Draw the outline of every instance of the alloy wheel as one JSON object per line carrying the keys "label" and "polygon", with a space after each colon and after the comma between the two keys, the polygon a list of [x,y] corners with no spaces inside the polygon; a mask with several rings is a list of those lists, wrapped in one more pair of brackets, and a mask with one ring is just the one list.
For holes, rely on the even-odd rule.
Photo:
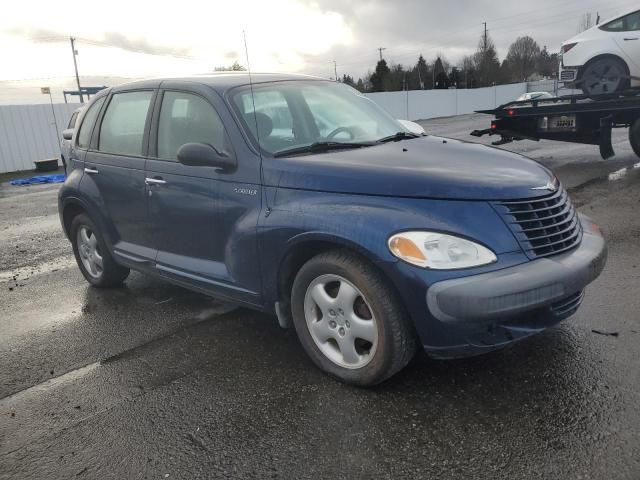
{"label": "alloy wheel", "polygon": [[90,276],[97,279],[101,277],[103,273],[103,258],[100,252],[96,235],[87,225],[82,225],[78,228],[77,235],[77,243],[79,256],[86,271]]}
{"label": "alloy wheel", "polygon": [[620,88],[621,84],[624,80],[625,73],[618,61],[605,59],[596,62],[588,66],[584,72],[583,77],[584,86],[590,95],[604,94],[611,94],[617,92]]}
{"label": "alloy wheel", "polygon": [[374,357],[378,343],[378,332],[376,319],[365,297],[357,287],[343,277],[332,274],[318,276],[309,284],[305,296],[304,307],[306,323],[310,334],[316,345],[325,356],[334,363],[344,368],[353,369],[361,368],[368,364]]}

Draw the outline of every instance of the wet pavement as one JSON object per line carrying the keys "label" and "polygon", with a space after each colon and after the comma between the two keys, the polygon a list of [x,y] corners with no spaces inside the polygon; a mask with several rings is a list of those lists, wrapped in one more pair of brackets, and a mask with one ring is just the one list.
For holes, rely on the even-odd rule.
{"label": "wet pavement", "polygon": [[[624,143],[624,132],[616,132],[617,159],[602,161],[595,147],[528,141],[504,147],[536,157],[556,171],[581,209],[604,227],[611,252],[603,276],[589,288],[580,313],[550,331],[500,352],[468,360],[445,362],[431,360],[421,353],[406,370],[377,388],[366,390],[340,385],[319,372],[303,354],[293,331],[280,330],[274,318],[215,302],[210,298],[133,273],[123,289],[109,290],[90,289],[75,266],[70,247],[59,227],[56,209],[57,186],[0,187],[0,478],[330,478],[640,479],[640,220],[640,161]],[[430,132],[469,140],[468,131],[485,126],[486,118],[472,116],[424,122]]]}

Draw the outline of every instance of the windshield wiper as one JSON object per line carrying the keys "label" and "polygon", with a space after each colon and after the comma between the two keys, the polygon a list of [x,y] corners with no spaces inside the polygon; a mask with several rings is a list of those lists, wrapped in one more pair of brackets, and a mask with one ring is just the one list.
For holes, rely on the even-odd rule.
{"label": "windshield wiper", "polygon": [[309,145],[291,148],[278,151],[273,154],[274,157],[282,157],[292,155],[307,153],[320,153],[333,150],[362,148],[372,146],[377,144],[377,142],[340,142],[322,141],[320,142],[315,142]]}
{"label": "windshield wiper", "polygon": [[381,138],[376,142],[381,143],[387,143],[393,141],[398,141],[406,139],[418,138],[420,135],[414,133],[402,131],[389,136]]}

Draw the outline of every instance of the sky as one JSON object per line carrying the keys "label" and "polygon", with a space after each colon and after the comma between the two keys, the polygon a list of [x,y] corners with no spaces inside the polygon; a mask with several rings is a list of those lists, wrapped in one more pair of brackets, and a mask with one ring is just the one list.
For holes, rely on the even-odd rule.
{"label": "sky", "polygon": [[82,85],[114,85],[130,79],[210,73],[216,67],[230,65],[235,61],[247,65],[244,40],[245,34],[252,71],[299,72],[328,77],[345,74],[360,77],[373,69],[379,57],[379,46],[388,63],[414,64],[421,52],[430,63],[441,54],[453,65],[475,50],[485,23],[502,59],[517,36],[529,35],[552,51],[558,51],[561,42],[576,34],[580,17],[588,12],[610,17],[637,7],[637,1],[623,0],[538,0],[534,2],[497,2],[489,0],[208,0],[182,0],[165,7],[159,1],[109,0],[65,3],[40,0],[9,0],[0,17],[0,103],[42,103],[39,87],[50,86],[56,102],[62,100],[61,90],[74,88],[74,70],[69,35],[76,38],[77,62]]}

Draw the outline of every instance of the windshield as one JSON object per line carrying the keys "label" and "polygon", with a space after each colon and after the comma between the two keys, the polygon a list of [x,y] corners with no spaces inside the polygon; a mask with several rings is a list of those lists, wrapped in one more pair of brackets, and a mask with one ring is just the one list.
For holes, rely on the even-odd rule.
{"label": "windshield", "polygon": [[344,84],[326,81],[293,81],[253,85],[254,97],[252,101],[250,86],[237,89],[232,96],[232,103],[249,135],[255,143],[260,145],[261,149],[271,155],[297,148],[327,142],[355,145],[360,144],[369,144],[407,130],[373,102],[354,89]]}

